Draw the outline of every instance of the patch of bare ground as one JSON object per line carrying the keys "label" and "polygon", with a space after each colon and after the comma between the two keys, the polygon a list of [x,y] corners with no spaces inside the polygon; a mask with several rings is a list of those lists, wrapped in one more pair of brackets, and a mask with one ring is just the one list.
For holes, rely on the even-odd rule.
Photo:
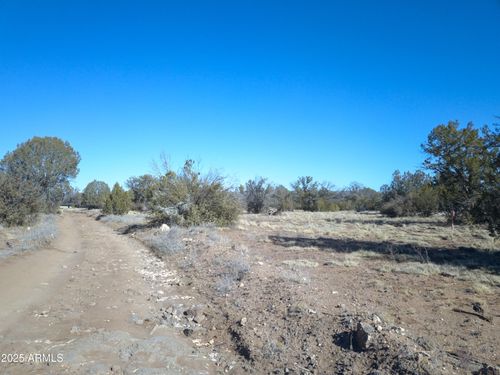
{"label": "patch of bare ground", "polygon": [[448,227],[442,217],[387,219],[376,213],[319,213],[289,212],[278,216],[243,215],[233,228],[224,229],[208,226],[185,229],[174,228],[166,232],[149,228],[133,233],[153,249],[177,273],[179,290],[189,291],[194,301],[167,301],[158,313],[165,324],[178,327],[197,344],[206,346],[221,371],[237,373],[312,374],[497,374],[500,363],[497,349],[500,345],[499,317],[500,253],[498,244],[480,227]]}

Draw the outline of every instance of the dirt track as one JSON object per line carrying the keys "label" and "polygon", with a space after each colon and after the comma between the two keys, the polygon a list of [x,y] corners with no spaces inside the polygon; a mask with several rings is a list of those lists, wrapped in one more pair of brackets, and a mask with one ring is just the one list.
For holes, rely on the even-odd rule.
{"label": "dirt track", "polygon": [[[192,343],[172,329],[155,329],[154,315],[157,308],[151,295],[157,287],[144,275],[154,260],[139,242],[118,234],[111,229],[81,214],[67,212],[59,220],[59,236],[49,248],[2,260],[0,264],[0,373],[5,374],[87,374],[141,374],[212,373],[210,361],[201,352],[193,350]],[[168,297],[168,286],[164,286],[164,294]]]}

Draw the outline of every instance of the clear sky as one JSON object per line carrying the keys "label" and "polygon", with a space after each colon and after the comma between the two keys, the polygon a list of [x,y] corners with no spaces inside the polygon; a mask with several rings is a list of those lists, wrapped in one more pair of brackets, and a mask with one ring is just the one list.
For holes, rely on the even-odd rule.
{"label": "clear sky", "polygon": [[0,4],[0,155],[33,136],[55,135],[69,141],[81,154],[80,174],[74,183],[82,189],[92,179],[123,183],[130,176],[152,172],[151,162],[164,151],[178,167],[186,157],[201,160],[204,168],[217,168],[237,182],[260,175],[286,185],[301,175],[311,175],[320,181],[328,180],[340,187],[354,180],[376,189],[388,181],[394,169],[415,170],[424,158],[419,146],[433,127],[454,119],[479,125],[495,123],[494,115],[500,115],[500,0],[288,1],[176,1],[4,0]]}

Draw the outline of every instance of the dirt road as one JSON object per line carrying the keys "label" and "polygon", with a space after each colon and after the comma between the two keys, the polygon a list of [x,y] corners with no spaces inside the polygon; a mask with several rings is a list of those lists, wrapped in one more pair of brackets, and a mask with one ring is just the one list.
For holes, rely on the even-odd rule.
{"label": "dirt road", "polygon": [[[211,362],[204,353],[193,349],[191,341],[181,336],[172,328],[157,326],[155,320],[159,309],[155,297],[158,293],[169,299],[168,277],[170,271],[155,259],[139,242],[117,233],[83,214],[66,212],[59,220],[59,235],[49,248],[22,255],[11,257],[0,262],[0,374],[212,374]],[[165,276],[160,279],[157,274]]]}

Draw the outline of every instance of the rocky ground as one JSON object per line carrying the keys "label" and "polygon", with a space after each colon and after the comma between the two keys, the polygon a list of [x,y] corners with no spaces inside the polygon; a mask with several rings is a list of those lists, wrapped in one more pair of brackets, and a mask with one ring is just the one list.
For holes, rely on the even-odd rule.
{"label": "rocky ground", "polygon": [[481,228],[448,228],[442,218],[422,219],[386,219],[375,213],[285,213],[279,216],[244,215],[232,229],[207,226],[188,228],[150,227],[142,215],[103,218],[98,212],[64,212],[58,238],[49,249],[9,258],[0,265],[0,283],[13,287],[1,289],[0,353],[47,352],[64,354],[62,363],[0,364],[0,372],[9,374],[42,373],[162,374],[179,373],[340,374],[498,374],[500,261],[498,244]]}
{"label": "rocky ground", "polygon": [[431,221],[387,220],[376,214],[367,215],[334,213],[330,214],[287,213],[278,218],[261,215],[244,215],[236,227],[223,229],[208,226],[186,229],[173,228],[164,232],[157,228],[140,230],[132,234],[140,238],[177,272],[180,290],[188,291],[193,299],[179,305],[173,303],[161,310],[164,324],[178,326],[195,342],[208,346],[219,370],[236,373],[317,374],[431,374],[498,373],[500,333],[497,326],[499,314],[500,259],[497,245],[482,228],[447,228],[441,217]]}

